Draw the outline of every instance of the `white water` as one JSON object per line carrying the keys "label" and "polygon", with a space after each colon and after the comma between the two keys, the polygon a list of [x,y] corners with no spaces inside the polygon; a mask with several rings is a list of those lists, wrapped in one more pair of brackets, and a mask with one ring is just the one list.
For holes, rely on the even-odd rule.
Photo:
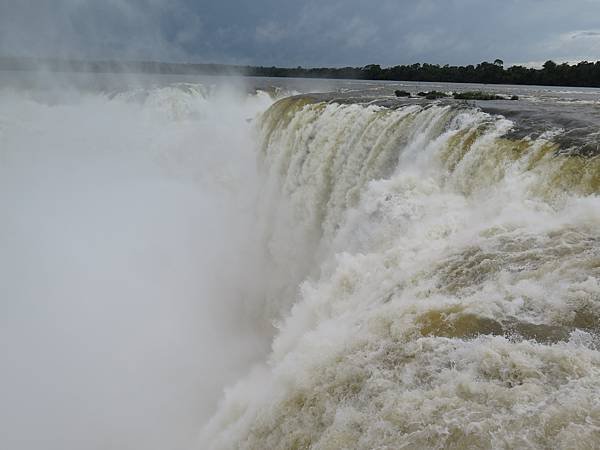
{"label": "white water", "polygon": [[0,445],[12,449],[86,449],[491,448],[594,448],[600,440],[600,357],[596,347],[600,309],[598,161],[555,156],[550,134],[535,141],[502,139],[513,123],[471,109],[416,105],[393,111],[373,106],[312,104],[301,99],[284,100],[253,122],[272,102],[266,95],[246,96],[235,89],[209,90],[191,84],[105,95],[62,92],[51,97],[5,91],[0,94],[0,241],[2,379],[0,383]]}
{"label": "white water", "polygon": [[255,263],[254,203],[257,183],[252,119],[273,101],[264,93],[249,97],[239,88],[213,89],[210,94],[199,86],[178,85],[169,87],[133,90],[114,96],[63,90],[48,92],[1,91],[0,96],[0,348],[0,447],[4,449],[136,449],[155,450],[192,448],[201,425],[213,413],[224,386],[237,380],[256,360],[263,359],[268,346],[262,324],[252,319],[260,268]]}
{"label": "white water", "polygon": [[595,448],[600,439],[600,360],[595,335],[600,305],[600,245],[596,236],[600,218],[600,201],[591,188],[599,169],[594,161],[556,157],[547,140],[511,142],[500,138],[513,124],[475,111],[443,107],[409,107],[396,111],[356,105],[304,105],[300,100],[274,108],[263,120],[263,162],[268,185],[265,210],[274,212],[266,244],[278,265],[307,276],[296,299],[289,290],[277,305],[292,309],[281,324],[267,362],[229,390],[218,412],[204,430],[202,448],[284,449],[395,448]]}

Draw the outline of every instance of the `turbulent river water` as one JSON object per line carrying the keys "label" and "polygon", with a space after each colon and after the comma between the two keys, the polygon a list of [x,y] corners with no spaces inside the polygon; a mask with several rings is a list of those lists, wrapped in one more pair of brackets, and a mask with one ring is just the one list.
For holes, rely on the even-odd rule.
{"label": "turbulent river water", "polygon": [[473,90],[466,86],[260,80],[230,82],[163,80],[162,84],[142,83],[136,87],[88,90],[57,85],[35,90],[13,84],[0,91],[0,158],[1,322],[0,445],[12,449],[329,449],[532,448],[591,449],[600,447],[600,211],[599,90],[501,87],[483,89],[520,95],[521,100],[484,103],[394,99],[393,89]]}

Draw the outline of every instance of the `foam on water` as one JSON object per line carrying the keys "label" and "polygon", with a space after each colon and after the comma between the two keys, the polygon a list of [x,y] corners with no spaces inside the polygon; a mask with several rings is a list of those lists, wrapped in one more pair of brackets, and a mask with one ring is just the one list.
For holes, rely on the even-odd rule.
{"label": "foam on water", "polygon": [[505,137],[513,123],[463,106],[408,106],[394,110],[373,106],[316,103],[305,97],[277,102],[262,118],[260,157],[265,178],[261,194],[264,240],[275,281],[282,284],[268,288],[267,313],[279,323],[268,361],[228,390],[218,412],[203,431],[201,448],[324,448],[594,448],[600,440],[600,354],[597,350],[597,326],[600,315],[600,241],[597,236],[600,212],[598,159],[560,153],[548,134],[537,139],[512,140]]}
{"label": "foam on water", "polygon": [[0,242],[4,251],[0,257],[0,346],[2,353],[0,444],[11,449],[180,449],[193,447],[217,449],[462,448],[595,448],[600,440],[600,362],[597,324],[600,317],[600,159],[559,146],[561,135],[570,131],[554,128],[533,138],[512,138],[513,122],[463,104],[415,103],[393,109],[372,105],[327,103],[299,95],[274,102],[268,94],[182,83],[102,93],[0,91]]}

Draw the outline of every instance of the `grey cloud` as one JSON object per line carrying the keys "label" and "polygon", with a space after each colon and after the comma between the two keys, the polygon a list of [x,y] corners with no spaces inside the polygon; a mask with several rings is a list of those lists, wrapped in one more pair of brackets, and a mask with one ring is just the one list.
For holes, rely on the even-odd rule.
{"label": "grey cloud", "polygon": [[600,2],[585,0],[562,1],[554,0],[424,0],[420,1],[382,0],[375,2],[364,0],[308,0],[301,2],[286,0],[223,0],[219,1],[161,0],[0,0],[0,53],[99,58],[122,58],[203,61],[296,66],[384,64],[389,65],[419,62],[466,64],[499,58],[509,62],[600,58],[597,45],[590,45],[600,33],[596,18],[600,16]]}
{"label": "grey cloud", "polygon": [[572,39],[591,38],[599,38],[600,36],[600,31],[578,31],[571,33],[569,37]]}
{"label": "grey cloud", "polygon": [[257,26],[255,32],[255,37],[259,43],[275,43],[287,37],[288,33],[287,29],[280,24],[270,21],[269,22],[263,23]]}

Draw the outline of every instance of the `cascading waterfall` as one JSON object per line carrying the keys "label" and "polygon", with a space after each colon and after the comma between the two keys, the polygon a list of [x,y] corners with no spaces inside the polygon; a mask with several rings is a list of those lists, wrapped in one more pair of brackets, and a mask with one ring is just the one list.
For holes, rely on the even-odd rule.
{"label": "cascading waterfall", "polygon": [[202,448],[226,449],[453,448],[594,448],[600,440],[600,362],[597,335],[600,312],[600,198],[600,159],[560,149],[549,132],[536,138],[510,139],[511,121],[462,105],[414,105],[398,108],[319,102],[308,97],[291,97],[275,103],[259,120],[260,141],[259,157],[263,178],[259,209],[263,233],[263,247],[271,266],[266,311],[279,327],[268,360],[228,390],[217,413],[202,431]]}
{"label": "cascading waterfall", "polygon": [[[161,86],[109,90],[0,90],[0,239],[4,251],[0,260],[3,298],[0,330],[3,353],[0,419],[1,446],[18,449],[107,448],[140,449],[188,448],[197,441],[198,423],[203,423],[199,449],[479,448],[595,448],[600,440],[600,363],[598,325],[600,317],[599,160],[593,146],[567,145],[592,131],[548,129],[524,138],[518,123],[457,102],[395,102],[388,99],[367,103],[358,91],[334,103],[324,93],[289,97],[276,102],[264,91],[249,96],[246,88],[169,82]],[[526,102],[515,107],[518,116],[528,114]],[[223,386],[230,386],[214,414]]]}

